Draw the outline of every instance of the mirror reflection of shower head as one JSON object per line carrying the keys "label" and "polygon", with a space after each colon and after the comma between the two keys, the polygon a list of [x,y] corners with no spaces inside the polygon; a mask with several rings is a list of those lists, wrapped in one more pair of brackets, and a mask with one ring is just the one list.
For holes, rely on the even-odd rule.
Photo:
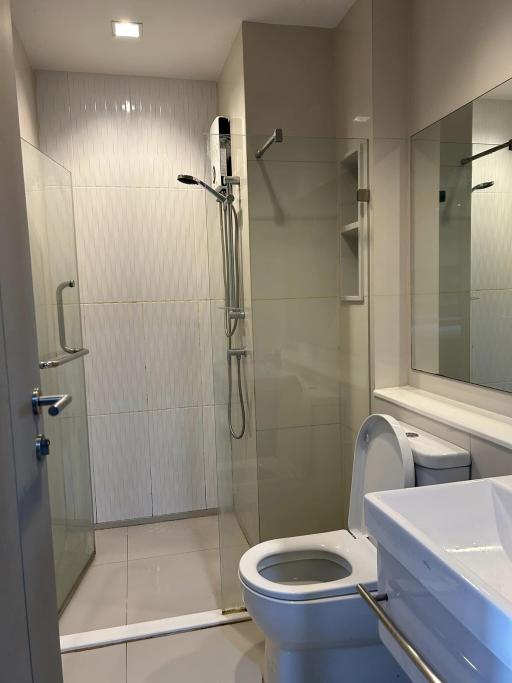
{"label": "mirror reflection of shower head", "polygon": [[488,188],[493,186],[494,185],[494,181],[487,181],[478,184],[472,187],[472,192],[479,190],[487,189]]}
{"label": "mirror reflection of shower head", "polygon": [[209,192],[215,197],[218,202],[223,203],[228,201],[228,196],[222,194],[209,185],[203,181],[191,175],[184,174],[180,174],[177,176],[177,180],[182,183],[188,185],[196,185],[202,187]]}

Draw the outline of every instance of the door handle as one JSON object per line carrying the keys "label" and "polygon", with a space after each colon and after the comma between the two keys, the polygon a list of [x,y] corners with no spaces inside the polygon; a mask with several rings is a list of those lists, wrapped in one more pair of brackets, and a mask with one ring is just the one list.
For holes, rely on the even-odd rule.
{"label": "door handle", "polygon": [[51,416],[58,416],[72,401],[72,396],[69,394],[43,396],[39,387],[33,389],[32,398],[32,410],[35,415],[40,415],[44,406],[50,406],[48,411]]}

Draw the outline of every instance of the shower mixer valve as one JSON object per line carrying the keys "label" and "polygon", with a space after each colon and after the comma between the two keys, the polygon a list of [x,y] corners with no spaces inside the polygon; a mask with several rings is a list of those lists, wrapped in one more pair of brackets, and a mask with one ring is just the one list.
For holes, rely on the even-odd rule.
{"label": "shower mixer valve", "polygon": [[228,315],[231,320],[239,320],[237,319],[244,320],[246,317],[246,312],[240,309],[229,309]]}
{"label": "shower mixer valve", "polygon": [[228,361],[229,361],[231,357],[241,358],[242,357],[246,357],[247,355],[247,349],[243,348],[235,348],[233,349],[228,349],[227,352],[227,357]]}

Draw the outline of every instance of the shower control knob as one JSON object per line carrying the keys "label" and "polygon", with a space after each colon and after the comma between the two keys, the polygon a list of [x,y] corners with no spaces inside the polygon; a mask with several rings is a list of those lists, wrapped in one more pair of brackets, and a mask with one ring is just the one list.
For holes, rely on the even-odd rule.
{"label": "shower control knob", "polygon": [[36,456],[38,460],[42,460],[45,457],[50,454],[50,440],[43,434],[38,434],[35,440],[35,444]]}

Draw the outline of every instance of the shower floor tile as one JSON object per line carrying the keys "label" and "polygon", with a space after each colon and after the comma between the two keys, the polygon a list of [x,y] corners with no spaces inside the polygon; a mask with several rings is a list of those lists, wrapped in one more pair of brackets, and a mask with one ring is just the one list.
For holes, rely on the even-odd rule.
{"label": "shower floor tile", "polygon": [[217,516],[206,516],[173,521],[134,526],[128,528],[128,561],[133,560],[165,555],[170,555],[219,548],[218,523]]}
{"label": "shower floor tile", "polygon": [[101,530],[95,532],[96,554],[93,564],[94,566],[116,562],[126,562],[128,555],[128,531],[126,527]]}
{"label": "shower floor tile", "polygon": [[126,624],[127,586],[127,562],[122,563],[112,563],[90,567],[60,619],[60,634],[64,635]]}
{"label": "shower floor tile", "polygon": [[218,527],[217,516],[202,517],[96,531],[96,556],[60,619],[60,634],[64,635],[138,622],[216,609],[220,606],[220,571]]}
{"label": "shower floor tile", "polygon": [[129,561],[128,565],[128,623],[132,623],[216,609],[220,603],[220,562],[218,549],[215,549]]}

